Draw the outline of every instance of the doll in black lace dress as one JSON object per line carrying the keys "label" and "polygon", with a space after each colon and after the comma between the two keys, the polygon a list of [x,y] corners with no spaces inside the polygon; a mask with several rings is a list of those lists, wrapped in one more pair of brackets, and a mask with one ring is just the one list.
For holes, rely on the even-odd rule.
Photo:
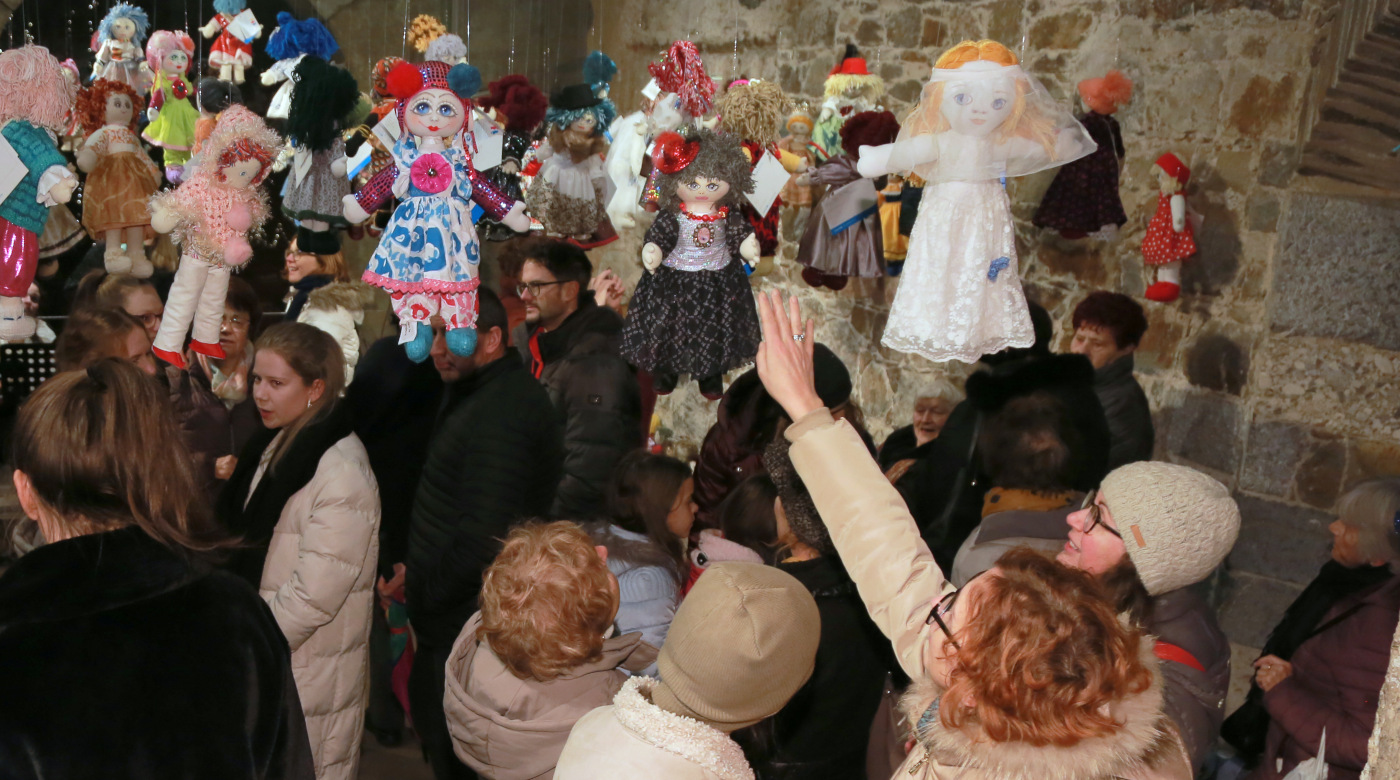
{"label": "doll in black lace dress", "polygon": [[[503,156],[500,164],[484,172],[485,177],[503,193],[517,200],[524,200],[521,179],[523,161],[531,146],[533,135],[543,120],[548,107],[548,100],[542,91],[531,84],[524,75],[508,75],[489,84],[489,95],[478,102],[484,108],[495,112],[497,122],[503,125]],[[492,241],[502,241],[519,235],[488,216],[482,218],[478,228],[482,236]]]}
{"label": "doll in black lace dress", "polygon": [[742,262],[755,260],[759,253],[752,227],[738,210],[744,194],[753,188],[749,164],[736,137],[703,129],[685,136],[668,132],[659,137],[651,156],[658,170],[661,212],[646,233],[642,259],[646,270],[632,298],[622,333],[622,354],[630,363],[653,374],[658,394],[673,391],[683,373],[695,378],[703,395],[716,400],[723,394],[722,374],[753,361],[761,336],[753,297]]}

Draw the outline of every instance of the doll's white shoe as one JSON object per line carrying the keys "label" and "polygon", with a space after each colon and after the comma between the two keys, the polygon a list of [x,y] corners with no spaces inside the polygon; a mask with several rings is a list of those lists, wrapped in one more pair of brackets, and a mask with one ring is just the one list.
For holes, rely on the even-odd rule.
{"label": "doll's white shoe", "polygon": [[8,342],[25,340],[34,336],[37,329],[37,324],[36,320],[24,314],[24,307],[22,298],[0,297],[0,341]]}
{"label": "doll's white shoe", "polygon": [[145,279],[150,278],[154,271],[154,266],[147,256],[144,247],[138,245],[137,247],[128,247],[126,254],[131,260],[130,274],[138,278]]}
{"label": "doll's white shoe", "polygon": [[127,273],[131,271],[132,267],[132,259],[124,252],[120,246],[109,246],[104,250],[104,262],[105,270],[109,273]]}

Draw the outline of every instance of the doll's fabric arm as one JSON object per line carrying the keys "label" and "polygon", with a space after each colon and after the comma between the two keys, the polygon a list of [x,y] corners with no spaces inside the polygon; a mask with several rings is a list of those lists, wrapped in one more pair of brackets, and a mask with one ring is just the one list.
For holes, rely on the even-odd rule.
{"label": "doll's fabric arm", "polygon": [[216,14],[204,27],[200,28],[202,35],[207,39],[218,35],[222,28],[219,22],[219,16]]}
{"label": "doll's fabric arm", "polygon": [[163,108],[165,100],[165,89],[153,89],[151,93],[148,108],[158,111]]}
{"label": "doll's fabric arm", "polygon": [[[71,181],[76,185],[76,178],[70,170],[64,165],[52,165],[44,171],[40,178],[37,189],[36,198],[37,202],[45,206],[54,206],[61,202],[67,202],[68,196],[61,199],[55,197],[55,188],[61,183]],[[72,187],[67,187],[67,193],[71,197]],[[59,187],[60,192],[65,188]]]}
{"label": "doll's fabric arm", "polygon": [[730,213],[726,221],[726,235],[727,247],[731,258],[741,258],[741,248],[745,240],[754,233],[753,225],[736,209]]}
{"label": "doll's fabric arm", "polygon": [[1186,205],[1184,196],[1178,193],[1172,196],[1170,200],[1170,205],[1172,217],[1173,230],[1178,233],[1184,232],[1185,228]]}
{"label": "doll's fabric arm", "polygon": [[778,160],[789,174],[795,174],[800,172],[806,168],[806,159],[788,150],[779,149]]}
{"label": "doll's fabric arm", "polygon": [[489,216],[498,221],[503,219],[514,208],[516,201],[502,192],[472,167],[468,174],[472,189],[471,199],[483,208]]}
{"label": "doll's fabric arm", "polygon": [[383,169],[368,181],[353,197],[360,207],[367,213],[373,213],[383,206],[391,197],[394,184],[399,174],[398,166],[392,165]]}
{"label": "doll's fabric arm", "polygon": [[643,243],[651,243],[657,245],[661,249],[663,257],[670,254],[678,243],[679,233],[679,225],[675,213],[670,211],[662,211],[656,218],[646,232]]}

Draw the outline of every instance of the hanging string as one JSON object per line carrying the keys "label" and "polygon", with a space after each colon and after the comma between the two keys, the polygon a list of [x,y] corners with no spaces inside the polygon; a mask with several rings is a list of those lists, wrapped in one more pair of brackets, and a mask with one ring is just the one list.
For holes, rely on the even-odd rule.
{"label": "hanging string", "polygon": [[511,9],[510,14],[509,30],[510,40],[510,49],[508,57],[507,73],[515,73],[516,33],[516,13],[517,3],[513,2],[510,5]]}
{"label": "hanging string", "polygon": [[401,57],[407,60],[407,43],[409,20],[409,10],[410,0],[404,0],[404,8],[403,31],[401,43]]}
{"label": "hanging string", "polygon": [[739,78],[739,64],[738,51],[740,31],[739,28],[739,5],[738,0],[733,0],[734,16],[734,40],[731,67],[731,81]]}
{"label": "hanging string", "polygon": [[468,62],[471,62],[471,35],[472,31],[471,12],[471,0],[467,0],[466,7],[466,45]]}

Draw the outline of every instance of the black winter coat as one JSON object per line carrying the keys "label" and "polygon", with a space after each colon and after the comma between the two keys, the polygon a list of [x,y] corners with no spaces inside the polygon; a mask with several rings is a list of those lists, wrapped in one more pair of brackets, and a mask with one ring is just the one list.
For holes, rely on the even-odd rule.
{"label": "black winter coat", "polygon": [[546,386],[564,434],[564,471],[551,512],[555,517],[584,520],[601,512],[605,490],[617,461],[628,452],[643,445],[640,390],[635,373],[617,351],[623,319],[610,308],[598,306],[590,293],[579,298],[579,308],[554,331],[541,332],[538,326],[521,325],[512,338],[530,372]]}
{"label": "black winter coat", "polygon": [[410,522],[405,591],[409,616],[422,643],[448,649],[476,609],[483,571],[493,561],[508,530],[517,520],[546,515],[554,500],[563,462],[562,433],[545,389],[526,370],[514,352],[504,356],[447,387],[444,406],[422,470]]}
{"label": "black winter coat", "polygon": [[1110,448],[1107,468],[1111,471],[1119,466],[1152,459],[1155,440],[1155,432],[1149,404],[1145,394],[1133,375],[1134,360],[1131,354],[1095,371],[1094,389],[1103,408],[1110,434]]}
{"label": "black winter coat", "polygon": [[135,527],[54,542],[25,555],[0,578],[0,655],[8,671],[0,677],[0,773],[7,780],[162,778],[249,780],[256,778],[314,778],[314,770],[303,713],[291,669],[289,646],[265,602],[241,579],[174,552]]}

